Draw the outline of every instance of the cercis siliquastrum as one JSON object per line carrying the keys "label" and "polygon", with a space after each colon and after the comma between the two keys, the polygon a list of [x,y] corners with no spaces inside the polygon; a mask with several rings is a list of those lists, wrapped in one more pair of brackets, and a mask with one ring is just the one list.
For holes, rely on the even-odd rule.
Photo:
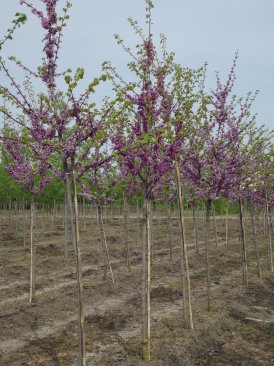
{"label": "cercis siliquastrum", "polygon": [[[43,0],[45,10],[38,9],[27,1],[21,0],[20,3],[28,7],[34,15],[38,17],[45,32],[43,39],[43,62],[36,72],[31,70],[13,56],[9,60],[16,63],[30,79],[35,78],[43,91],[35,96],[33,101],[16,81],[10,72],[6,62],[1,59],[0,64],[10,86],[5,85],[2,81],[0,87],[1,92],[7,106],[0,108],[5,117],[22,128],[26,129],[32,141],[36,141],[41,152],[41,157],[50,155],[54,167],[65,180],[66,184],[67,200],[71,221],[73,245],[76,263],[77,287],[79,309],[79,330],[80,336],[79,365],[86,365],[84,330],[83,294],[83,288],[81,268],[81,254],[79,246],[79,228],[77,206],[77,190],[76,183],[78,172],[83,171],[85,161],[93,147],[92,142],[96,133],[98,137],[98,126],[105,117],[111,105],[104,104],[102,110],[95,109],[95,104],[90,101],[90,97],[98,83],[107,79],[105,75],[95,78],[88,86],[82,94],[76,96],[76,92],[79,82],[85,77],[83,68],[78,68],[72,77],[70,68],[64,72],[58,72],[58,62],[64,27],[69,16],[68,11],[71,5],[68,1],[64,7],[62,16],[57,16],[57,0]],[[67,86],[66,91],[60,91],[57,86],[60,78],[64,79]],[[10,112],[9,105],[15,106],[25,118],[19,118],[14,113]],[[71,189],[73,185],[73,194]]]}
{"label": "cercis siliquastrum", "polygon": [[[250,94],[243,100],[231,95],[232,90],[235,79],[235,70],[237,54],[226,83],[222,84],[218,76],[216,90],[212,90],[210,103],[204,116],[203,124],[192,145],[197,147],[188,151],[186,155],[186,163],[181,165],[182,173],[187,183],[198,197],[204,198],[206,205],[205,239],[206,249],[207,283],[208,293],[208,309],[210,309],[212,304],[211,295],[210,269],[209,256],[209,237],[210,211],[212,203],[219,197],[231,197],[243,179],[241,172],[241,168],[248,162],[249,157],[241,153],[241,141],[244,135],[252,124],[254,120],[249,111],[256,94],[252,95]],[[246,267],[245,242],[243,237],[243,264],[244,272]]]}

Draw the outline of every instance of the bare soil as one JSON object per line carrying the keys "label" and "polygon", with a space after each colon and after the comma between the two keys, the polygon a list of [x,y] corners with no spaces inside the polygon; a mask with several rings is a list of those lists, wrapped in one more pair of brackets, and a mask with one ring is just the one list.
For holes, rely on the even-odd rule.
{"label": "bare soil", "polygon": [[[249,285],[246,289],[242,284],[241,245],[238,234],[238,224],[236,215],[229,218],[229,245],[225,247],[225,218],[218,217],[218,248],[215,243],[213,219],[211,225],[210,252],[213,305],[211,312],[207,310],[204,232],[204,218],[199,219],[199,255],[194,251],[193,224],[191,217],[185,218],[191,282],[194,330],[184,329],[179,260],[179,235],[176,221],[174,217],[173,257],[170,261],[170,241],[164,216],[154,218],[151,305],[151,366],[204,365],[243,366],[274,365],[274,277],[267,270],[267,252],[265,236],[261,225],[258,238],[262,272],[262,279],[256,276],[254,247],[250,219],[246,218],[247,234]],[[0,366],[7,366],[76,366],[78,354],[78,328],[75,266],[71,242],[67,260],[64,254],[64,228],[62,215],[55,218],[38,213],[36,229],[37,255],[37,285],[35,304],[28,303],[30,254],[28,232],[25,248],[23,244],[23,215],[17,218],[17,233],[14,214],[9,218],[7,211],[0,216]],[[95,217],[81,217],[81,244],[83,267],[86,347],[88,366],[144,365],[141,355],[141,245],[137,243],[136,228],[136,216],[133,212],[130,219],[130,240],[131,272],[127,271],[122,217],[117,215],[113,218],[109,215],[105,223],[107,239],[115,280],[113,285],[109,272],[107,280],[103,280],[103,259],[99,228]]]}

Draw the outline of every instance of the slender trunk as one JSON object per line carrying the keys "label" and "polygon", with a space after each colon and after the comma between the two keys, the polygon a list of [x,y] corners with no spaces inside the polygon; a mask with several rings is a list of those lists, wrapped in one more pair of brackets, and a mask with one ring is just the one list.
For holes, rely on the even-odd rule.
{"label": "slender trunk", "polygon": [[147,199],[146,204],[146,221],[147,243],[147,261],[146,259],[147,270],[146,297],[147,311],[146,309],[147,327],[147,352],[145,352],[145,361],[150,361],[150,299],[151,277],[151,245],[150,241],[151,237],[150,216],[151,208],[151,204],[150,200]]}
{"label": "slender trunk", "polygon": [[114,221],[114,217],[113,206],[113,202],[110,202],[111,216],[111,222],[113,225]]}
{"label": "slender trunk", "polygon": [[147,191],[148,190],[144,189],[143,219],[143,245],[142,268],[142,344],[143,360],[149,363],[150,359],[150,271],[151,267],[150,248],[150,211],[151,203],[147,197]]}
{"label": "slender trunk", "polygon": [[56,203],[54,199],[54,203],[52,217],[52,224],[51,226],[53,229],[54,225],[54,221],[55,215]]}
{"label": "slender trunk", "polygon": [[44,205],[43,203],[42,210],[42,218],[43,216],[42,225],[42,229],[44,233],[45,227],[45,220],[46,222],[45,216],[45,212]]}
{"label": "slender trunk", "polygon": [[150,246],[151,250],[150,250],[151,266],[154,258],[153,241],[153,207],[151,204],[150,209],[150,214],[149,218],[150,222]]}
{"label": "slender trunk", "polygon": [[221,213],[221,226],[223,226],[223,200],[221,199],[220,207]]}
{"label": "slender trunk", "polygon": [[65,258],[67,258],[68,252],[68,214],[67,199],[67,195],[65,194],[64,212],[64,218],[65,234],[65,241],[64,246],[65,254]]}
{"label": "slender trunk", "polygon": [[126,254],[126,262],[128,271],[130,271],[130,264],[129,245],[129,238],[128,219],[128,203],[127,196],[125,192],[123,192],[123,197],[124,215],[124,238]]}
{"label": "slender trunk", "polygon": [[212,307],[212,294],[211,289],[210,272],[210,268],[209,249],[209,239],[210,221],[210,217],[211,201],[209,198],[206,202],[206,209],[205,228],[205,235],[206,255],[206,263],[207,283],[207,294],[208,310],[210,311]]}
{"label": "slender trunk", "polygon": [[139,247],[140,241],[140,225],[139,210],[139,201],[137,196],[137,244]]}
{"label": "slender trunk", "polygon": [[226,241],[225,245],[228,246],[228,240],[229,232],[229,228],[228,213],[228,204],[227,202],[226,213]]}
{"label": "slender trunk", "polygon": [[257,230],[255,216],[255,212],[254,208],[251,203],[250,206],[250,210],[251,218],[253,233],[254,245],[255,249],[256,261],[256,268],[257,276],[260,277],[261,277],[261,270],[259,260],[258,246],[257,239]]}
{"label": "slender trunk", "polygon": [[78,211],[77,192],[76,179],[74,171],[73,173],[73,184],[74,206],[74,213],[75,231],[76,235],[75,246],[76,269],[77,279],[78,301],[78,317],[80,333],[79,342],[79,366],[86,366],[85,338],[84,333],[84,317],[83,294],[83,286],[82,273],[81,256],[80,245],[79,247],[80,242],[79,223]]}
{"label": "slender trunk", "polygon": [[214,202],[213,212],[214,218],[215,235],[216,248],[218,245],[218,231],[217,224],[216,215],[215,208],[216,206]]}
{"label": "slender trunk", "polygon": [[76,185],[75,176],[73,172],[73,187],[74,201],[72,201],[71,190],[71,181],[70,172],[69,174],[65,165],[64,167],[66,182],[67,199],[68,209],[70,214],[72,237],[72,242],[74,251],[76,268],[77,290],[78,312],[79,338],[79,357],[78,366],[86,366],[85,338],[84,331],[84,320],[83,297],[83,283],[82,279],[81,258],[81,254],[79,244],[80,239],[79,234],[78,210]]}
{"label": "slender trunk", "polygon": [[177,193],[179,205],[180,224],[181,234],[181,238],[182,238],[181,242],[183,246],[184,263],[184,267],[186,279],[186,289],[188,301],[188,311],[187,322],[186,327],[193,329],[192,313],[191,299],[190,282],[189,269],[188,264],[187,247],[185,233],[184,221],[183,206],[183,200],[181,184],[179,166],[177,158],[175,159],[176,171]]}
{"label": "slender trunk", "polygon": [[242,247],[242,254],[243,272],[243,283],[246,287],[248,284],[248,271],[247,264],[246,247],[246,243],[245,230],[243,216],[243,210],[242,201],[240,198],[238,202],[239,204],[239,211],[240,227],[241,231]]}
{"label": "slender trunk", "polygon": [[96,213],[96,221],[98,225],[99,223],[99,221],[98,210],[95,209]]}
{"label": "slender trunk", "polygon": [[25,205],[24,192],[23,195],[23,246],[25,250],[26,242],[26,214]]}
{"label": "slender trunk", "polygon": [[272,251],[272,243],[271,238],[272,234],[271,229],[271,221],[269,208],[268,203],[268,195],[266,192],[266,200],[265,198],[266,205],[265,203],[266,211],[266,228],[268,243],[267,243],[268,261],[268,268],[270,272],[273,272],[273,268]]}
{"label": "slender trunk", "polygon": [[272,236],[273,237],[274,232],[273,223],[272,214],[272,210],[269,209],[269,214],[270,224]]}
{"label": "slender trunk", "polygon": [[183,238],[181,222],[180,217],[180,205],[179,200],[177,200],[178,212],[178,222],[180,241],[180,265],[181,283],[182,289],[183,305],[183,309],[184,323],[185,327],[187,327],[188,321],[188,304],[186,292],[186,288],[185,271],[184,259],[183,242]]}
{"label": "slender trunk", "polygon": [[101,207],[102,206],[98,205],[98,212],[100,231],[101,237],[101,241],[104,257],[104,280],[106,279],[107,273],[107,268],[108,266],[111,274],[112,281],[114,284],[114,278],[112,268],[110,261],[109,253],[107,244],[106,239],[103,222],[102,212]]}
{"label": "slender trunk", "polygon": [[265,235],[267,230],[266,227],[267,223],[266,216],[266,208],[264,205],[263,212],[263,230]]}
{"label": "slender trunk", "polygon": [[86,230],[86,215],[85,204],[84,197],[82,201],[83,207],[83,213],[84,227],[85,232]]}
{"label": "slender trunk", "polygon": [[193,225],[194,241],[194,245],[195,251],[198,255],[199,252],[198,245],[198,239],[197,226],[196,213],[196,209],[197,203],[195,199],[192,202],[193,219]]}
{"label": "slender trunk", "polygon": [[18,227],[19,223],[18,222],[18,218],[19,212],[17,199],[16,198],[15,205],[15,212],[16,228],[16,244],[18,244]]}
{"label": "slender trunk", "polygon": [[35,299],[35,275],[36,255],[36,250],[34,238],[33,234],[34,232],[34,196],[35,195],[31,194],[31,198],[30,219],[30,256],[31,254],[30,263],[30,290],[29,303],[33,303]]}
{"label": "slender trunk", "polygon": [[9,222],[11,219],[11,212],[12,204],[11,197],[10,195],[9,206]]}
{"label": "slender trunk", "polygon": [[167,221],[168,235],[168,239],[170,251],[170,259],[172,262],[173,258],[173,226],[172,222],[171,213],[170,201],[168,199],[167,204]]}

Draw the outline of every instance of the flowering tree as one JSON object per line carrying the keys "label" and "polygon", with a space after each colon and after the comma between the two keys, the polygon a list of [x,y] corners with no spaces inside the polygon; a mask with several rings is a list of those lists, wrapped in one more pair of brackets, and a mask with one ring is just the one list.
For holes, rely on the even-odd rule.
{"label": "flowering tree", "polygon": [[261,278],[261,270],[259,260],[259,256],[257,239],[256,220],[256,206],[265,206],[266,213],[267,233],[267,247],[268,267],[269,271],[273,271],[271,236],[271,216],[269,212],[269,207],[273,207],[273,145],[271,141],[273,137],[273,133],[266,130],[262,127],[256,129],[255,125],[248,141],[242,144],[243,153],[250,156],[249,164],[245,165],[242,173],[245,177],[244,183],[242,185],[239,189],[244,200],[249,202],[252,224],[256,258],[257,275]]}
{"label": "flowering tree", "polygon": [[142,39],[142,44],[138,46],[138,55],[136,56],[124,46],[123,41],[117,36],[118,43],[122,44],[125,50],[129,52],[133,58],[129,68],[137,75],[138,82],[126,83],[119,77],[120,81],[126,85],[125,91],[117,86],[117,71],[107,63],[104,68],[113,78],[114,84],[118,90],[118,97],[124,92],[126,96],[126,105],[121,102],[121,107],[124,112],[116,121],[116,133],[112,138],[112,142],[116,151],[119,155],[122,163],[121,172],[124,178],[131,177],[130,185],[134,194],[140,188],[144,195],[143,234],[142,289],[142,297],[143,357],[145,361],[149,361],[150,357],[150,274],[151,270],[150,225],[149,219],[151,204],[161,186],[161,181],[166,174],[173,169],[172,157],[173,153],[169,145],[166,134],[171,130],[170,117],[172,113],[171,99],[167,90],[166,80],[171,70],[173,54],[168,55],[164,61],[158,61],[153,43],[151,29],[151,10],[153,6],[152,1],[146,1],[147,21],[149,30],[147,38],[134,20],[130,20],[132,26]]}
{"label": "flowering tree", "polygon": [[[249,111],[256,94],[254,95],[249,94],[245,100],[234,97],[230,98],[235,78],[236,56],[226,84],[222,84],[217,74],[217,85],[216,90],[212,91],[211,106],[205,115],[204,125],[197,137],[195,146],[200,147],[187,152],[187,163],[182,166],[183,175],[188,182],[189,186],[194,190],[196,195],[203,198],[206,203],[205,243],[206,247],[207,281],[208,297],[208,309],[211,309],[211,291],[209,259],[209,239],[210,211],[212,202],[219,197],[224,196],[224,191],[227,197],[232,197],[235,192],[235,187],[242,182],[241,168],[247,163],[248,157],[241,154],[241,140],[244,133],[254,120],[254,117],[249,117]],[[243,255],[243,263],[246,263],[246,254]],[[245,253],[245,244],[243,244],[243,253]]]}
{"label": "flowering tree", "polygon": [[[66,181],[67,200],[70,213],[74,253],[75,255],[78,290],[80,347],[80,354],[79,361],[82,366],[86,364],[84,333],[83,296],[83,288],[81,266],[81,254],[79,246],[79,226],[78,222],[76,178],[77,172],[84,170],[84,163],[93,148],[92,142],[95,135],[99,138],[98,126],[110,107],[104,105],[103,111],[97,110],[95,104],[90,102],[90,96],[94,91],[94,87],[107,79],[104,75],[93,80],[81,95],[76,96],[76,90],[79,83],[84,77],[84,72],[83,68],[78,68],[73,76],[70,69],[64,72],[59,72],[57,63],[64,29],[69,18],[68,11],[71,5],[68,1],[64,7],[62,16],[57,17],[57,0],[42,0],[45,6],[45,11],[38,9],[27,1],[20,0],[21,4],[27,6],[40,21],[45,33],[43,40],[44,45],[43,49],[44,55],[41,66],[35,71],[31,70],[14,57],[10,57],[10,61],[14,62],[31,78],[35,78],[41,82],[43,92],[36,95],[34,104],[10,73],[6,62],[0,59],[0,66],[11,86],[10,88],[0,82],[0,91],[6,103],[14,106],[21,112],[25,119],[18,118],[5,107],[1,108],[1,112],[8,118],[18,125],[27,129],[32,141],[36,141],[41,152],[36,158],[42,162],[41,158],[50,152],[52,161],[56,162],[56,168]],[[60,78],[64,78],[67,85],[67,90],[63,92],[58,89],[57,85]],[[71,188],[73,184],[73,193]]]}
{"label": "flowering tree", "polygon": [[[121,107],[112,118],[113,132],[112,143],[122,162],[121,171],[123,179],[130,177],[129,187],[134,195],[140,189],[143,193],[144,200],[143,223],[143,233],[142,296],[143,357],[147,362],[150,358],[150,294],[151,228],[150,218],[151,202],[159,197],[166,182],[166,175],[175,171],[175,161],[182,147],[182,142],[186,137],[189,126],[184,133],[180,133],[183,127],[184,118],[190,114],[194,108],[194,99],[198,96],[194,97],[191,88],[203,74],[201,69],[195,74],[189,69],[183,69],[173,63],[173,53],[166,52],[166,42],[165,37],[161,35],[162,61],[158,57],[154,45],[151,30],[152,22],[151,18],[152,2],[147,0],[146,16],[148,27],[148,36],[144,35],[137,22],[129,19],[132,26],[143,42],[137,46],[138,51],[136,55],[126,46],[120,37],[116,35],[117,41],[132,58],[128,68],[135,74],[136,81],[127,83],[109,63],[104,64],[104,71],[112,78],[117,97]],[[183,256],[185,263],[188,293],[189,311],[189,317],[186,316],[185,295],[184,293],[184,306],[185,324],[192,328],[192,318],[190,296],[190,286],[183,220],[182,214],[180,221],[182,235],[181,268],[183,264]],[[178,194],[179,208],[182,213],[182,194]],[[177,182],[178,192],[181,192],[181,184]],[[184,94],[180,95],[184,83]]]}
{"label": "flowering tree", "polygon": [[37,141],[31,139],[26,130],[22,130],[21,133],[13,128],[9,127],[5,124],[2,137],[3,147],[2,155],[6,162],[6,167],[8,172],[15,180],[18,184],[22,184],[25,189],[30,193],[31,197],[30,230],[30,250],[31,254],[30,273],[30,291],[29,300],[31,304],[35,298],[35,276],[36,250],[35,243],[33,239],[34,227],[34,197],[42,192],[50,182],[53,176],[52,174],[50,175],[51,164],[49,160],[51,152],[49,149],[46,155]]}

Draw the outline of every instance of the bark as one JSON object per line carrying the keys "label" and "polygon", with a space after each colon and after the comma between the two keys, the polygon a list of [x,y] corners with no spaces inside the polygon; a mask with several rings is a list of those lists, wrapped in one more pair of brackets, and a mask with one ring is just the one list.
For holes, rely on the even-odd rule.
{"label": "bark", "polygon": [[26,213],[25,206],[24,191],[23,194],[23,246],[25,250],[26,242]]}
{"label": "bark", "polygon": [[215,207],[216,207],[214,203],[213,213],[214,217],[215,236],[215,238],[216,248],[218,245],[218,232],[217,223],[216,216]]}
{"label": "bark", "polygon": [[254,208],[252,204],[250,204],[250,210],[252,226],[253,234],[254,245],[255,249],[256,261],[256,268],[257,276],[260,277],[261,277],[261,271],[259,259],[258,245],[257,238],[257,230],[255,216],[255,212]]}
{"label": "bark", "polygon": [[79,357],[78,366],[86,366],[85,338],[84,331],[84,318],[83,295],[83,283],[82,278],[81,257],[81,253],[79,245],[80,238],[79,235],[78,208],[77,201],[77,196],[75,176],[73,173],[73,191],[74,199],[72,202],[71,189],[71,175],[72,174],[68,173],[66,165],[64,167],[66,182],[67,202],[70,215],[72,236],[72,242],[74,251],[75,259],[76,270],[77,290],[78,314],[79,341]]}
{"label": "bark", "polygon": [[65,199],[64,210],[65,210],[64,214],[64,218],[65,234],[65,242],[64,244],[65,258],[67,258],[68,252],[68,213],[67,200],[67,196],[65,193]]}
{"label": "bark", "polygon": [[143,360],[149,363],[150,359],[150,266],[151,262],[150,255],[150,224],[149,220],[150,212],[150,208],[151,204],[149,199],[147,197],[147,191],[148,190],[144,189],[143,220],[143,237],[142,260],[142,346]]}
{"label": "bark", "polygon": [[229,225],[228,214],[228,205],[227,203],[226,212],[226,244],[224,245],[228,246],[229,229]]}
{"label": "bark", "polygon": [[15,211],[16,227],[16,243],[18,243],[18,228],[19,222],[18,224],[19,214],[19,209],[17,200],[16,198],[15,205]]}
{"label": "bark", "polygon": [[150,225],[150,250],[151,266],[154,258],[153,241],[153,207],[151,204],[150,209],[150,213],[149,217]]}
{"label": "bark", "polygon": [[211,289],[210,270],[210,266],[209,247],[209,239],[210,221],[210,217],[211,201],[209,198],[206,202],[206,209],[205,228],[205,235],[206,255],[206,263],[207,283],[207,296],[208,310],[210,311],[212,307],[212,293]]}
{"label": "bark", "polygon": [[108,248],[106,240],[105,232],[104,228],[103,221],[101,206],[99,204],[98,206],[98,212],[100,231],[101,237],[101,241],[104,257],[104,280],[106,279],[107,273],[107,268],[109,268],[111,275],[112,281],[114,284],[114,279],[113,272],[110,260]]}
{"label": "bark", "polygon": [[9,216],[9,222],[11,219],[11,208],[12,204],[11,197],[10,195],[9,206],[9,212],[8,210]]}
{"label": "bark", "polygon": [[239,206],[239,213],[240,225],[242,244],[242,256],[243,274],[243,284],[246,286],[248,286],[248,271],[247,264],[246,245],[246,240],[244,223],[243,216],[243,207],[241,199],[240,198],[238,202]]}
{"label": "bark", "polygon": [[167,204],[167,221],[168,235],[168,239],[170,251],[170,259],[172,262],[173,258],[173,226],[172,222],[171,213],[170,201],[168,199],[166,206]]}
{"label": "bark", "polygon": [[139,201],[137,196],[137,244],[139,247],[140,241],[140,225],[139,210]]}
{"label": "bark", "polygon": [[113,225],[114,221],[114,215],[113,208],[113,204],[114,203],[110,202],[111,217],[111,222]]}
{"label": "bark", "polygon": [[272,251],[272,243],[271,239],[272,234],[271,229],[271,223],[270,212],[268,204],[268,195],[266,191],[266,205],[265,203],[266,211],[266,225],[267,239],[267,243],[268,261],[268,268],[270,272],[273,272],[273,268]]}
{"label": "bark", "polygon": [[84,227],[85,232],[86,230],[86,215],[85,204],[84,197],[82,201],[83,207],[83,213]]}
{"label": "bark", "polygon": [[198,230],[197,226],[198,222],[197,223],[196,215],[197,201],[194,199],[192,202],[193,220],[193,224],[194,242],[195,251],[198,255],[199,252],[198,245]]}
{"label": "bark", "polygon": [[179,229],[180,245],[180,264],[181,284],[182,288],[183,306],[183,311],[184,321],[185,327],[187,327],[188,321],[188,305],[186,291],[185,269],[184,260],[183,242],[183,238],[182,229],[180,217],[181,217],[180,212],[180,205],[179,200],[177,200],[178,212],[178,225]]}
{"label": "bark", "polygon": [[186,280],[186,291],[187,295],[186,295],[188,303],[187,321],[185,325],[187,327],[193,330],[192,311],[191,301],[190,280],[188,263],[187,248],[185,233],[184,221],[183,204],[183,200],[181,184],[179,166],[178,161],[179,160],[175,159],[176,171],[177,194],[177,195],[179,206],[180,225],[181,239],[181,244],[183,256],[184,257],[180,259],[184,262],[184,269]]}
{"label": "bark", "polygon": [[128,215],[129,217],[128,210],[128,201],[126,193],[123,190],[123,197],[124,215],[124,237],[126,256],[126,262],[128,271],[132,270],[131,269],[130,266],[130,262],[129,245],[129,236],[128,219]]}
{"label": "bark", "polygon": [[29,303],[33,303],[35,299],[35,276],[36,256],[36,249],[34,237],[34,196],[35,195],[31,194],[31,198],[30,219],[30,257],[31,255],[30,262],[30,290]]}

